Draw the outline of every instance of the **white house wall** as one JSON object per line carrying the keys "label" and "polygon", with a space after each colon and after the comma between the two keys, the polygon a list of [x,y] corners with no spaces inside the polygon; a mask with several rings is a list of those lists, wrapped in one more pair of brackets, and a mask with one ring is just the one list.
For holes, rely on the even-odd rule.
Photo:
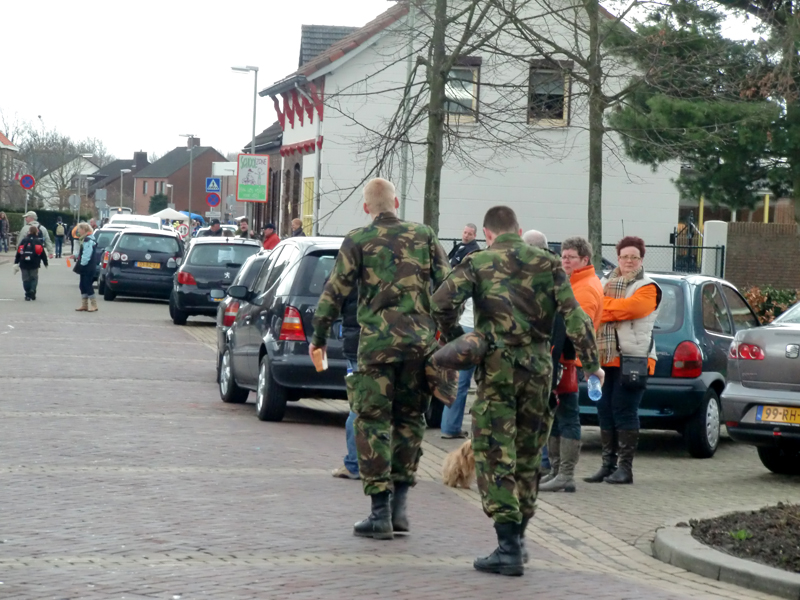
{"label": "white house wall", "polygon": [[[440,238],[459,237],[465,221],[480,224],[487,209],[499,203],[513,206],[524,229],[534,228],[543,231],[552,242],[572,235],[587,235],[588,161],[588,139],[585,112],[576,99],[570,127],[534,131],[538,145],[532,141],[520,152],[492,161],[490,151],[476,144],[466,152],[482,166],[463,166],[454,156],[447,159],[442,173]],[[398,104],[399,92],[384,92],[402,85],[406,77],[406,63],[396,59],[405,49],[405,40],[388,32],[373,45],[326,75],[326,102],[323,135],[320,233],[339,236],[367,221],[361,207],[360,187],[375,162],[374,156],[363,153],[366,128],[381,131]],[[640,235],[648,244],[666,244],[678,217],[678,193],[671,181],[677,174],[677,166],[654,171],[624,158],[613,137],[608,136],[603,185],[603,243],[614,243],[623,235]],[[413,162],[409,169],[410,186],[405,218],[421,222],[425,159],[423,145],[412,149]],[[482,51],[481,79],[526,76],[518,66],[497,65]],[[315,138],[317,123],[286,127],[284,145]],[[312,154],[303,160],[303,177],[314,176],[315,160]],[[381,175],[389,175],[400,189],[398,162]],[[481,101],[492,102],[490,89],[481,88]],[[335,98],[337,90],[347,90],[347,97]],[[425,133],[423,128],[417,133],[421,141]],[[365,81],[366,74],[375,75]]]}

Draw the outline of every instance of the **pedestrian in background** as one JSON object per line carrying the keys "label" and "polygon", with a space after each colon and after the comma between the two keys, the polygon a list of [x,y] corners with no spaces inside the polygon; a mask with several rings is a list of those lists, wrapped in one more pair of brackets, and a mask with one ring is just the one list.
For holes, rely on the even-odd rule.
{"label": "pedestrian in background", "polygon": [[46,228],[38,223],[37,213],[34,211],[28,211],[23,216],[25,223],[17,236],[17,245],[19,245],[19,240],[23,239],[28,235],[28,231],[31,226],[37,227],[39,232],[39,236],[42,240],[46,252],[50,258],[54,258],[55,254],[55,247]]}
{"label": "pedestrian in background", "polygon": [[354,287],[358,287],[358,321],[361,328],[358,352],[358,370],[347,378],[348,392],[356,418],[355,427],[360,473],[365,494],[371,498],[371,514],[354,525],[354,535],[379,539],[392,539],[395,533],[410,530],[406,510],[408,490],[415,482],[425,425],[424,414],[430,399],[425,372],[426,361],[436,348],[436,325],[430,313],[430,289],[440,286],[449,271],[446,255],[430,226],[399,220],[396,213],[399,206],[393,183],[377,177],[364,187],[364,209],[372,219],[372,224],[351,231],[344,239],[313,319],[313,338],[308,350],[313,357],[316,350],[325,351],[326,339],[343,303]]}
{"label": "pedestrian in background", "polygon": [[554,407],[550,406],[552,367],[550,343],[556,311],[563,315],[566,331],[582,358],[585,369],[603,379],[604,374],[599,365],[593,325],[576,301],[558,257],[524,242],[514,210],[505,206],[496,206],[486,213],[483,229],[489,249],[469,255],[450,275],[433,296],[432,308],[445,340],[449,341],[463,334],[458,319],[460,306],[470,297],[474,299],[475,329],[489,342],[489,349],[478,367],[478,394],[472,409],[472,446],[475,459],[477,480],[485,513],[493,520],[499,545],[491,555],[474,560],[474,568],[480,571],[508,575],[522,575],[524,571],[522,544],[525,529],[535,510],[541,448],[550,429]]}
{"label": "pedestrian in background", "polygon": [[303,224],[301,219],[296,218],[291,221],[292,232],[290,237],[305,237],[306,235],[303,230]]}
{"label": "pedestrian in background", "polygon": [[[463,419],[467,398],[471,383],[476,367],[473,367],[459,371],[458,385],[456,398],[452,405],[444,407],[442,415],[441,434],[442,439],[453,439],[468,438],[468,433],[462,430]],[[459,324],[465,333],[471,333],[474,329],[473,301],[470,297],[464,304]]]}
{"label": "pedestrian in background", "polygon": [[37,291],[40,265],[43,263],[48,268],[48,259],[40,235],[38,227],[34,225],[29,227],[27,234],[21,241],[18,246],[15,258],[15,273],[21,271],[22,281],[26,301],[35,301]]}
{"label": "pedestrian in background", "polygon": [[79,251],[78,255],[73,257],[76,261],[75,269],[80,276],[79,287],[81,294],[81,305],[75,310],[81,312],[96,312],[98,309],[93,284],[96,265],[95,250],[96,243],[91,226],[85,222],[81,222],[77,227],[77,232],[80,242]]}
{"label": "pedestrian in background", "polygon": [[263,235],[263,248],[266,250],[271,250],[275,248],[280,241],[279,236],[275,232],[275,225],[271,223],[265,224]]}
{"label": "pedestrian in background", "polygon": [[657,357],[652,333],[662,295],[660,287],[646,275],[642,264],[646,249],[643,239],[627,235],[616,245],[618,265],[604,282],[604,297],[602,323],[598,336],[598,346],[602,363],[608,374],[602,389],[602,396],[597,405],[598,419],[601,431],[602,463],[600,471],[584,480],[593,483],[603,481],[614,484],[633,484],[632,462],[638,445],[639,431],[638,409],[646,387],[646,377],[641,377],[634,381],[624,374],[630,367],[639,363],[651,376],[654,372]]}
{"label": "pedestrian in background", "polygon": [[210,221],[210,226],[208,230],[204,231],[201,237],[222,237],[223,233],[219,219],[214,219]]}
{"label": "pedestrian in background", "polygon": [[5,212],[0,212],[0,247],[2,247],[4,252],[8,253],[9,249],[10,223],[7,217]]}
{"label": "pedestrian in background", "polygon": [[[560,358],[563,369],[561,380],[555,390],[559,401],[547,446],[552,466],[552,472],[540,482],[539,491],[557,491],[574,492],[576,488],[574,481],[574,471],[580,458],[581,440],[581,431],[578,386],[578,368],[582,366],[570,341],[566,339],[564,350]],[[603,308],[603,287],[591,263],[593,248],[586,239],[577,236],[565,239],[561,245],[561,256],[563,268],[569,278],[576,299],[583,310],[592,320],[595,331],[600,327]]]}
{"label": "pedestrian in background", "polygon": [[66,225],[62,222],[62,218],[58,216],[56,225],[54,230],[55,244],[55,258],[61,258],[66,231]]}
{"label": "pedestrian in background", "polygon": [[[358,297],[358,290],[355,286],[345,300],[341,310],[342,326],[343,353],[348,363],[348,376],[357,371],[357,359],[360,334],[360,326],[357,319]],[[332,472],[333,477],[351,479],[359,479],[358,457],[355,436],[354,424],[357,415],[351,408],[346,424],[346,442],[347,452],[342,466]],[[352,398],[348,399],[352,407]]]}
{"label": "pedestrian in background", "polygon": [[462,233],[462,241],[453,248],[448,255],[451,267],[454,267],[461,263],[465,257],[475,251],[480,250],[480,246],[476,240],[477,232],[477,226],[472,223],[467,223]]}
{"label": "pedestrian in background", "polygon": [[249,223],[247,217],[240,219],[239,223],[239,227],[235,233],[235,237],[240,238],[256,240],[260,241],[258,234],[249,228]]}
{"label": "pedestrian in background", "polygon": [[77,231],[77,227],[73,222],[69,227],[67,231],[66,236],[70,243],[70,255],[74,255],[74,245]]}

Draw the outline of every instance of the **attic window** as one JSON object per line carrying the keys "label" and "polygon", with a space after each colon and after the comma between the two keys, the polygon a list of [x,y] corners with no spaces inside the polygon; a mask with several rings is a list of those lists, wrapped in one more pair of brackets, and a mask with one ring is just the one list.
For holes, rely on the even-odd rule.
{"label": "attic window", "polygon": [[528,113],[528,122],[542,125],[559,126],[565,126],[569,124],[570,82],[570,76],[569,72],[572,66],[572,61],[538,61],[533,61],[530,69]]}

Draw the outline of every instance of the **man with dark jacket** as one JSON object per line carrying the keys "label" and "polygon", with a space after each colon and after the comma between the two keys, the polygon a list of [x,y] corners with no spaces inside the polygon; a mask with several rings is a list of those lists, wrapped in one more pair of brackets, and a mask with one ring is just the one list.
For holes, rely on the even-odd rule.
{"label": "man with dark jacket", "polygon": [[42,263],[48,268],[48,261],[40,231],[37,225],[33,225],[28,228],[27,235],[19,241],[15,261],[14,273],[21,271],[22,275],[22,280],[26,301],[35,301],[38,282],[39,267]]}
{"label": "man with dark jacket", "polygon": [[200,237],[222,237],[223,233],[219,219],[213,219],[210,223],[210,228],[203,233]]}
{"label": "man with dark jacket", "polygon": [[[341,310],[342,322],[341,336],[343,341],[343,353],[348,362],[348,376],[356,370],[358,350],[361,329],[357,319],[358,297],[358,290],[355,286],[345,300]],[[355,437],[354,424],[357,414],[351,410],[346,423],[346,436],[347,454],[344,458],[343,465],[332,472],[333,477],[357,480],[359,476],[358,459]]]}
{"label": "man with dark jacket", "polygon": [[462,242],[453,248],[448,255],[451,267],[458,266],[466,256],[480,249],[478,242],[476,241],[477,229],[475,224],[469,223],[466,224],[462,233]]}

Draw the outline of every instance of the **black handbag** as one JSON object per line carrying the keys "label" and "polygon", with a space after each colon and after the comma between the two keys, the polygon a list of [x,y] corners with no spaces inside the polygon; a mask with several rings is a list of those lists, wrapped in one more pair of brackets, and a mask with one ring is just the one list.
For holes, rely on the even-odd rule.
{"label": "black handbag", "polygon": [[648,357],[639,357],[620,355],[620,382],[623,387],[629,390],[641,390],[646,388],[649,375],[649,364]]}

